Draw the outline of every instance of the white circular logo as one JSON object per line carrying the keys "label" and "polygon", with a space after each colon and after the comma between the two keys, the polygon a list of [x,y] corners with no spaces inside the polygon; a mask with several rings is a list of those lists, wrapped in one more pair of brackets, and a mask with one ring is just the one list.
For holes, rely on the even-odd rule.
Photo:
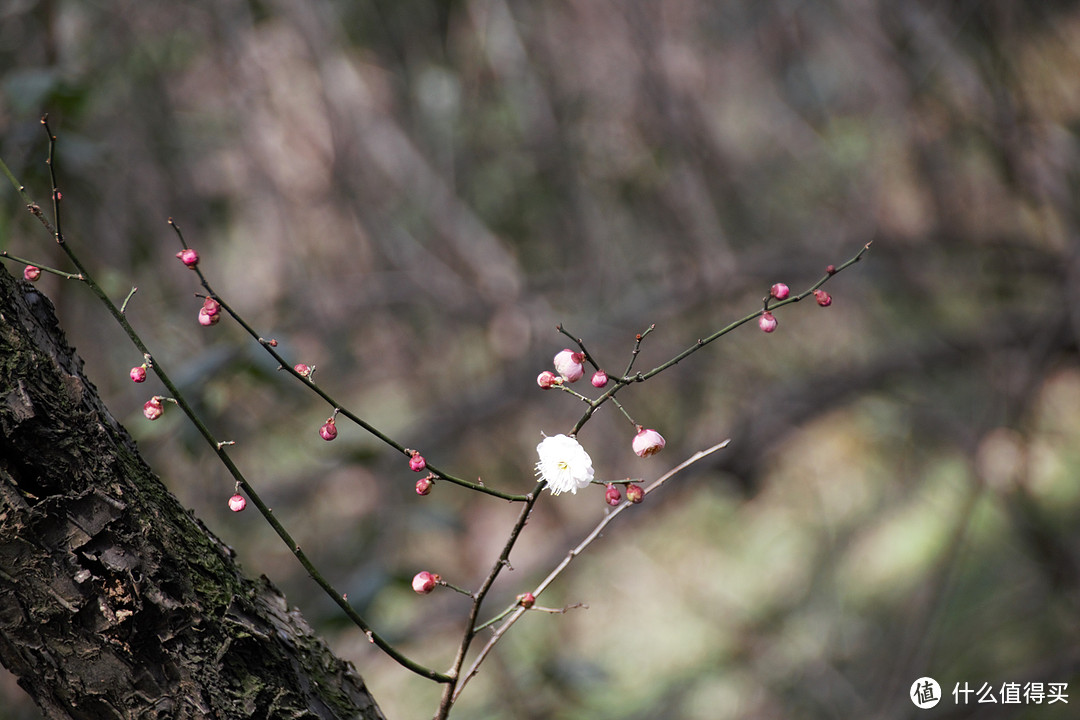
{"label": "white circular logo", "polygon": [[928,709],[937,705],[941,699],[941,689],[937,681],[930,677],[922,677],[913,682],[911,687],[909,696],[916,707],[923,709]]}

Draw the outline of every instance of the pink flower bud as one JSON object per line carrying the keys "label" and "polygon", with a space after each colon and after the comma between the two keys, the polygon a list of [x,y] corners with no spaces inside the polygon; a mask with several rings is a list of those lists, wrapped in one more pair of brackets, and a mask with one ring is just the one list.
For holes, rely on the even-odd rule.
{"label": "pink flower bud", "polygon": [[591,377],[591,382],[594,387],[599,388],[606,386],[608,379],[608,375],[603,370],[599,370]]}
{"label": "pink flower bud", "polygon": [[278,341],[275,339],[270,339],[267,344],[271,347],[275,347],[275,349],[278,345]]}
{"label": "pink flower bud", "polygon": [[429,494],[433,485],[432,475],[427,475],[429,476],[420,479],[416,482],[415,489],[416,493],[421,496],[425,496]]}
{"label": "pink flower bud", "polygon": [[639,425],[639,431],[632,441],[632,447],[635,453],[640,457],[647,457],[655,454],[661,451],[667,443],[660,433],[652,429],[640,429]]}
{"label": "pink flower bud", "polygon": [[561,382],[560,378],[550,371],[544,371],[537,376],[537,384],[543,389],[548,389],[560,383]]}
{"label": "pink flower bud", "polygon": [[831,305],[832,299],[829,293],[823,290],[819,289],[814,291],[814,293],[818,306],[827,307]]}
{"label": "pink flower bud", "polygon": [[567,381],[573,383],[580,379],[584,373],[584,368],[582,364],[584,361],[584,355],[579,352],[575,352],[569,349],[564,349],[555,356],[553,360],[554,366],[557,372]]}
{"label": "pink flower bud", "polygon": [[831,276],[832,275],[834,275],[837,271],[835,265],[829,264],[826,269],[826,273]]}
{"label": "pink flower bud", "polygon": [[23,270],[24,279],[31,282],[35,282],[40,278],[41,270],[37,266],[27,265]]}
{"label": "pink flower bud", "polygon": [[419,594],[428,594],[434,589],[440,579],[439,575],[431,573],[427,571],[421,571],[415,575],[412,581],[412,587],[415,592]]}
{"label": "pink flower bud", "polygon": [[229,498],[228,504],[229,509],[234,512],[239,512],[245,509],[246,505],[246,500],[241,494],[235,494]]}
{"label": "pink flower bud", "polygon": [[338,435],[334,418],[330,417],[320,429],[319,433],[322,438],[327,441],[333,441]]}
{"label": "pink flower bud", "polygon": [[302,377],[308,377],[311,373],[311,368],[307,365],[303,363],[300,363],[295,365],[293,369],[296,373]]}
{"label": "pink flower bud", "polygon": [[517,604],[526,609],[532,608],[535,604],[536,599],[532,592],[527,592],[518,596],[517,597]]}
{"label": "pink flower bud", "polygon": [[185,248],[185,249],[177,253],[176,257],[180,259],[186,267],[193,268],[198,263],[199,257],[197,252],[193,249],[189,248]]}
{"label": "pink flower bud", "polygon": [[645,494],[643,489],[638,485],[631,483],[626,487],[626,499],[632,503],[637,504],[643,501]]}
{"label": "pink flower bud", "polygon": [[776,283],[771,288],[770,292],[771,296],[778,300],[785,300],[789,295],[789,287],[783,283]]}
{"label": "pink flower bud", "polygon": [[610,506],[617,506],[621,500],[621,493],[616,485],[610,483],[606,485],[605,500]]}
{"label": "pink flower bud", "polygon": [[413,451],[412,456],[409,461],[410,469],[416,472],[420,472],[426,468],[426,462],[423,456],[416,451]]}
{"label": "pink flower bud", "polygon": [[131,369],[129,375],[131,380],[135,383],[141,383],[145,381],[147,376],[145,366],[136,366]]}
{"label": "pink flower bud", "polygon": [[144,404],[143,415],[149,420],[157,420],[163,413],[163,406],[160,397],[155,396]]}
{"label": "pink flower bud", "polygon": [[220,304],[212,298],[205,298],[203,306],[199,311],[198,320],[201,326],[211,326],[216,324],[221,320],[220,309]]}
{"label": "pink flower bud", "polygon": [[772,333],[776,329],[778,322],[771,312],[766,311],[759,319],[759,328],[766,333]]}

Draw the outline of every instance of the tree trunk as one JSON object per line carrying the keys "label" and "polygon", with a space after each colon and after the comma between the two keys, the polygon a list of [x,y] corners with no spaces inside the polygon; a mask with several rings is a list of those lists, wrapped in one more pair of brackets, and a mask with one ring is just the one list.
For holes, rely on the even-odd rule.
{"label": "tree trunk", "polygon": [[82,374],[82,361],[66,343],[48,300],[27,283],[13,280],[0,263],[0,659],[49,718],[383,718],[353,666],[337,658],[267,580],[251,581],[242,575],[230,550],[177,502],[139,456],[133,440],[105,408],[92,385]]}

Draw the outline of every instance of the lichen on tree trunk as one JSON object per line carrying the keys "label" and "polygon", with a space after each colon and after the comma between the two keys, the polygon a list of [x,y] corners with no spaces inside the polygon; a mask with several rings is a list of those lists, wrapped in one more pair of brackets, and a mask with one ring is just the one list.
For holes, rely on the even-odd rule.
{"label": "lichen on tree trunk", "polygon": [[141,458],[131,437],[107,411],[58,326],[51,303],[28,283],[14,280],[0,265],[0,659],[49,718],[383,718],[353,666],[337,658],[268,581],[244,578],[231,551],[177,502]]}

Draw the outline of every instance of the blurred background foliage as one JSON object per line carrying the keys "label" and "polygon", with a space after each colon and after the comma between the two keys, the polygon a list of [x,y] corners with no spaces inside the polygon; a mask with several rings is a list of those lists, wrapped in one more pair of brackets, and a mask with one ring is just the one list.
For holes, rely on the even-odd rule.
{"label": "blurred background foliage", "polygon": [[[419,499],[404,459],[348,424],[329,446],[316,433],[330,411],[282,374],[230,322],[199,328],[194,278],[172,257],[179,247],[165,219],[175,217],[219,292],[360,415],[443,468],[514,492],[530,489],[539,434],[567,432],[583,408],[568,396],[538,390],[534,379],[566,341],[553,330],[561,321],[612,371],[624,368],[636,333],[655,323],[637,366],[648,369],[753,308],[777,280],[799,291],[873,239],[866,260],[830,282],[834,305],[785,307],[773,336],[748,326],[621,397],[636,419],[667,435],[665,453],[643,461],[630,452],[631,427],[608,405],[580,434],[601,478],[654,477],[695,451],[730,435],[732,444],[613,525],[541,602],[589,604],[564,616],[530,615],[501,644],[456,711],[468,718],[902,718],[918,713],[906,697],[913,679],[936,676],[947,699],[926,717],[1056,718],[1079,703],[1080,403],[1077,164],[1080,147],[1080,9],[1072,2],[837,0],[550,2],[507,0],[138,3],[13,0],[0,5],[0,153],[39,200],[48,197],[42,112],[57,132],[67,235],[116,300],[139,286],[127,313],[166,368],[181,382],[304,548],[372,622],[423,662],[448,667],[465,606],[452,592],[417,598],[406,583],[421,568],[472,587],[495,559],[517,510],[444,484]],[[256,513],[227,513],[233,483],[177,412],[151,425],[138,412],[155,385],[132,386],[126,371],[142,361],[85,288],[47,276],[40,280],[99,389],[173,492],[235,549],[250,574],[266,573],[360,671],[389,718],[428,717],[439,690],[380,656],[334,610]],[[542,502],[488,606],[492,613],[534,585],[605,512],[601,489]],[[955,705],[949,692],[961,682],[1070,682],[1071,705]],[[56,249],[6,189],[0,220],[1,248],[62,266]],[[10,677],[4,679],[0,718],[37,717]]]}

